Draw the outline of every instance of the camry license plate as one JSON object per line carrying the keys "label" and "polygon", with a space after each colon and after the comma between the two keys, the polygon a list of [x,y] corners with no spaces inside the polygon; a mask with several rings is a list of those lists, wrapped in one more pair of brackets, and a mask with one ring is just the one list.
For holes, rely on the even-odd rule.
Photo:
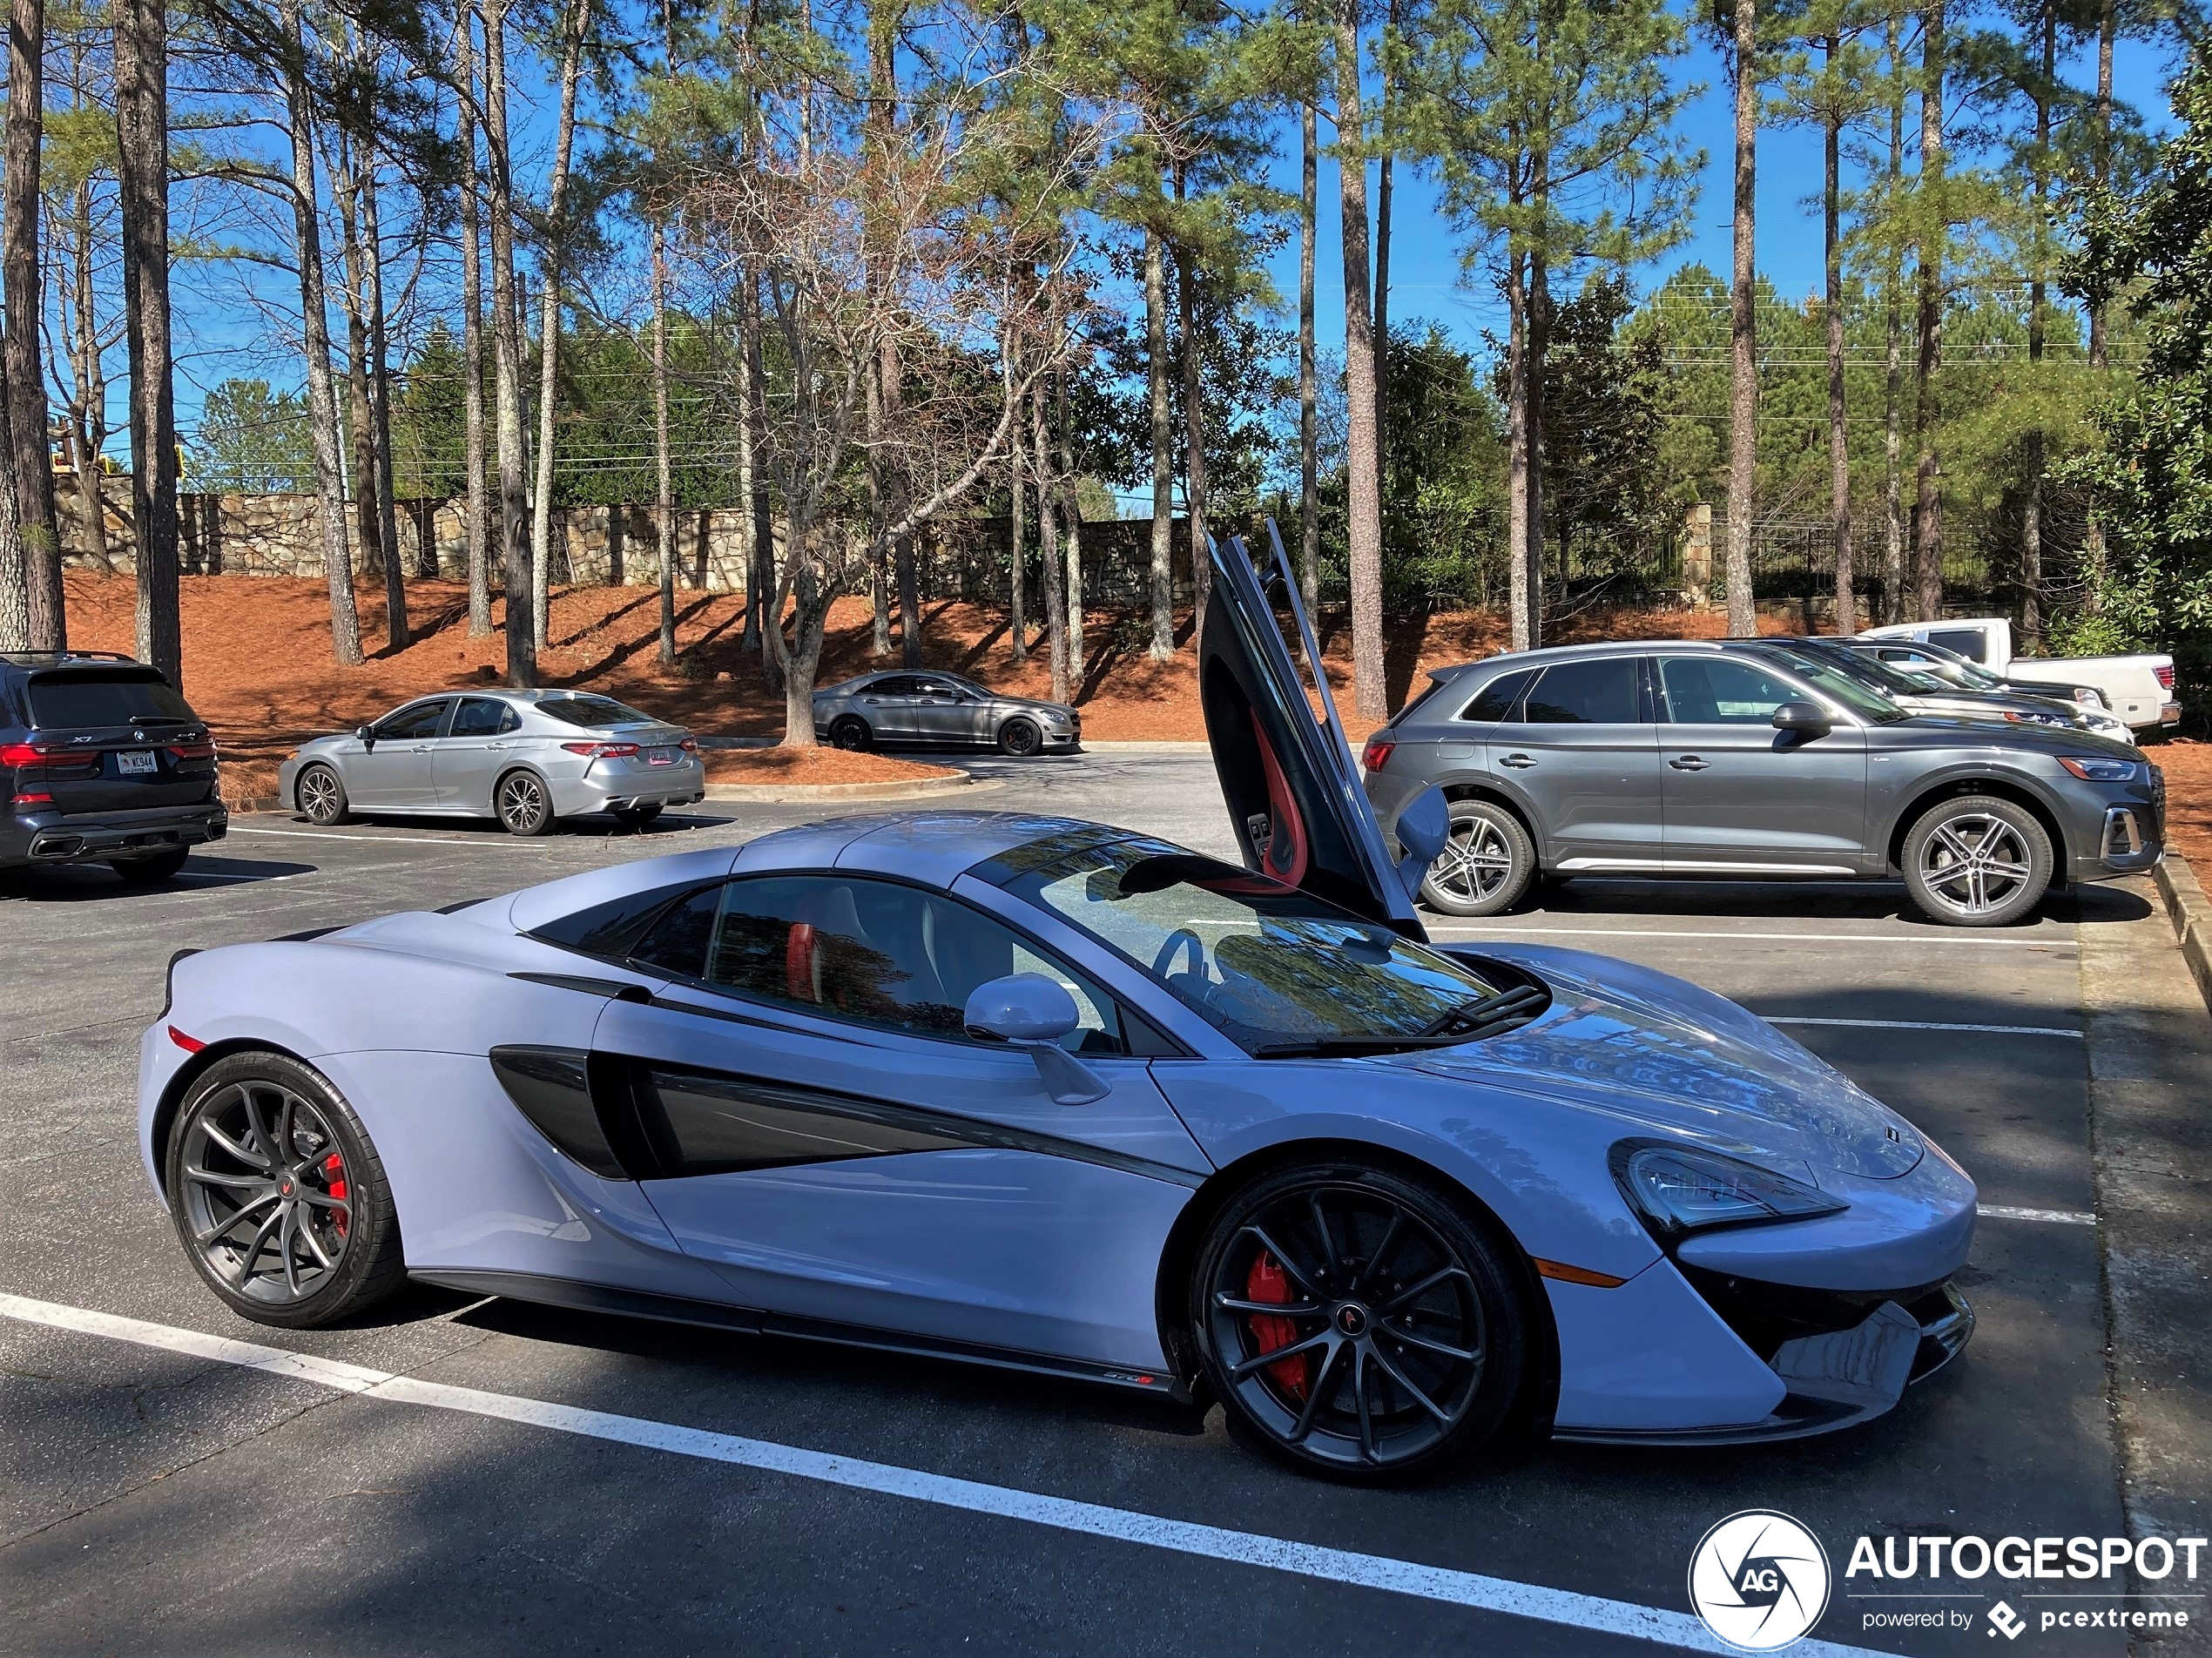
{"label": "camry license plate", "polygon": [[644,757],[649,765],[658,766],[670,765],[677,763],[679,757],[679,749],[671,746],[658,746],[644,749]]}
{"label": "camry license plate", "polygon": [[126,751],[118,752],[118,770],[121,774],[127,775],[152,773],[157,768],[156,756],[152,751]]}

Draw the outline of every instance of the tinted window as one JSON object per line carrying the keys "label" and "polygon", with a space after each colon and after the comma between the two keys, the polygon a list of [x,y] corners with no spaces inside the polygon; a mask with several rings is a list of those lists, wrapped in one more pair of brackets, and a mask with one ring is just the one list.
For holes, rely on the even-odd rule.
{"label": "tinted window", "polygon": [[560,722],[583,729],[602,729],[625,725],[657,723],[651,716],[606,698],[596,696],[566,696],[540,700],[536,704],[540,711]]}
{"label": "tinted window", "polygon": [[471,698],[462,700],[449,733],[454,737],[489,737],[513,728],[511,710],[504,703],[488,698]]}
{"label": "tinted window", "polygon": [[1784,681],[1746,661],[1717,657],[1662,658],[1658,669],[1669,719],[1677,724],[1770,724],[1774,710],[1785,701],[1802,699],[1802,693]]}
{"label": "tinted window", "polygon": [[[734,880],[725,886],[706,947],[704,979],[745,995],[933,1037],[962,1041],[968,995],[985,982],[1016,973],[1042,973],[1062,984],[1075,999],[1081,1021],[1062,1044],[1080,1053],[1116,1054],[1128,1051],[1117,1008],[1109,995],[992,920],[947,897],[888,882],[808,874]],[[698,934],[698,906],[681,907],[655,927],[644,947],[690,951]]]}
{"label": "tinted window", "polygon": [[936,679],[919,681],[916,694],[923,696],[957,699],[963,694],[961,689],[949,681]]}
{"label": "tinted window", "polygon": [[1548,666],[1528,696],[1524,719],[1530,723],[1584,723],[1610,725],[1635,724],[1638,719],[1638,658],[1623,657],[1608,657]]}
{"label": "tinted window", "polygon": [[873,682],[861,688],[862,694],[880,697],[903,697],[915,694],[916,681],[911,676],[890,676]]}
{"label": "tinted window", "polygon": [[142,670],[115,672],[75,672],[33,677],[29,687],[33,725],[43,728],[106,726],[152,723],[173,724],[193,722],[195,717],[182,698],[152,671]]}
{"label": "tinted window", "polygon": [[1525,670],[1497,677],[1486,685],[1460,717],[1469,721],[1499,721],[1517,718],[1519,708],[1536,671]]}
{"label": "tinted window", "polygon": [[715,885],[695,891],[659,914],[631,952],[633,960],[691,978],[704,978],[723,889]]}
{"label": "tinted window", "polygon": [[1986,643],[1984,634],[1979,630],[1933,630],[1927,636],[1930,644],[1957,653],[1976,663],[1984,661]]}
{"label": "tinted window", "polygon": [[386,718],[373,728],[378,740],[419,739],[437,737],[450,703],[442,698],[408,706]]}
{"label": "tinted window", "polygon": [[[628,895],[563,916],[535,929],[534,935],[546,941],[616,959],[637,953],[640,938],[670,905],[691,889],[678,886],[657,888]],[[676,969],[696,976],[705,959],[705,936],[689,966]],[[716,888],[706,887],[710,924]]]}

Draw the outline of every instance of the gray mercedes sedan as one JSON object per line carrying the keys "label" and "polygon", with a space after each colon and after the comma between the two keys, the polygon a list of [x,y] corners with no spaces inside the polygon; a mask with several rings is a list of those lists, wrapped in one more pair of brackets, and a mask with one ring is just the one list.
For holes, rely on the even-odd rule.
{"label": "gray mercedes sedan", "polygon": [[632,828],[649,823],[667,806],[691,804],[704,798],[705,773],[697,743],[685,730],[601,695],[567,691],[501,689],[421,697],[350,734],[320,737],[303,745],[280,767],[280,797],[316,825],[338,825],[357,812],[492,817],[517,836],[542,835],[563,818],[608,812]]}
{"label": "gray mercedes sedan", "polygon": [[1012,756],[1025,757],[1049,750],[1072,751],[1080,744],[1081,713],[1066,704],[997,693],[963,677],[941,671],[895,671],[864,675],[816,691],[812,706],[817,737],[841,749],[861,750],[888,745],[995,747]]}
{"label": "gray mercedes sedan", "polygon": [[2025,917],[2051,886],[2145,871],[2162,857],[2163,777],[2134,747],[2076,728],[1909,711],[1856,677],[1784,644],[1734,642],[1627,642],[1507,654],[1432,673],[1430,684],[1366,745],[1365,787],[1387,831],[1404,805],[1437,784],[1448,798],[1453,839],[1421,891],[1430,907],[1465,917],[1495,914],[1517,904],[1539,876],[1634,875],[1751,879],[1902,877],[1917,907],[1939,923],[1986,927]]}

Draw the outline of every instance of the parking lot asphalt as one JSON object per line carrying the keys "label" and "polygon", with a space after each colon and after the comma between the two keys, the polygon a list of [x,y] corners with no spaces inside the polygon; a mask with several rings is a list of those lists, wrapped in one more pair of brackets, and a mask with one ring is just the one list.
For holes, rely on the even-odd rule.
{"label": "parking lot asphalt", "polygon": [[[2124,1078],[2145,1027],[2115,1015],[2162,967],[2148,886],[2117,885],[2054,898],[2033,924],[1994,933],[1946,931],[1912,918],[1900,887],[1575,882],[1490,924],[1433,923],[1440,940],[1540,939],[1677,972],[1766,1014],[1943,1142],[1978,1181],[1986,1210],[1964,1284],[1979,1319],[1968,1352],[1871,1426],[1792,1445],[1686,1452],[1534,1445],[1414,1490],[1352,1491],[1280,1471],[1232,1445],[1219,1417],[1042,1378],[559,1312],[417,1289],[355,1328],[285,1333],[234,1319],[199,1286],[138,1165],[132,1110],[138,1034],[157,1014],[169,954],[476,898],[614,860],[728,842],[837,812],[713,803],[636,834],[589,824],[536,842],[420,819],[320,831],[281,815],[250,816],[169,888],[129,891],[99,868],[0,881],[0,1654],[939,1652],[1652,1652],[1648,1634],[1683,1634],[1689,1554],[1709,1526],[1747,1506],[1783,1509],[1824,1540],[1837,1578],[1821,1639],[1894,1653],[1990,1652],[1983,1612],[2001,1594],[2032,1620],[2051,1584],[1984,1584],[1955,1631],[1871,1629],[1878,1586],[1843,1574],[1858,1535],[2112,1536],[2147,1528],[2202,1533],[2209,1504],[2185,1464],[2146,1484],[2141,1435],[2195,1410],[2187,1351],[2147,1358],[2141,1407],[2114,1395],[2134,1358],[2107,1280],[2093,1074]],[[972,768],[1000,785],[972,804],[1102,819],[1231,855],[1228,824],[1204,754],[1123,751]],[[2128,1634],[2031,1632],[2036,1650],[2123,1653]],[[316,1369],[207,1344],[212,1337],[354,1367]],[[21,1314],[28,1302],[143,1322],[133,1327]],[[2132,1318],[2156,1326],[2157,1283],[2137,1281]],[[2157,1603],[2212,1619],[2202,1597]]]}

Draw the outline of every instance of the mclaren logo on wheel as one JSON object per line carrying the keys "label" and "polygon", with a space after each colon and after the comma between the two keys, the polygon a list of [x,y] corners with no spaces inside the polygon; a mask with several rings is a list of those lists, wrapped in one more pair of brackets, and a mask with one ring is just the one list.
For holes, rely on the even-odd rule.
{"label": "mclaren logo on wheel", "polygon": [[1774,1511],[1746,1510],[1723,1519],[1705,1534],[1693,1554],[1689,1576],[1690,1601],[1716,1635],[1729,1645],[1749,1651],[1773,1651],[1793,1644],[1814,1627],[1826,1607],[1831,1581],[1829,1563],[1819,1540],[1796,1520]]}

